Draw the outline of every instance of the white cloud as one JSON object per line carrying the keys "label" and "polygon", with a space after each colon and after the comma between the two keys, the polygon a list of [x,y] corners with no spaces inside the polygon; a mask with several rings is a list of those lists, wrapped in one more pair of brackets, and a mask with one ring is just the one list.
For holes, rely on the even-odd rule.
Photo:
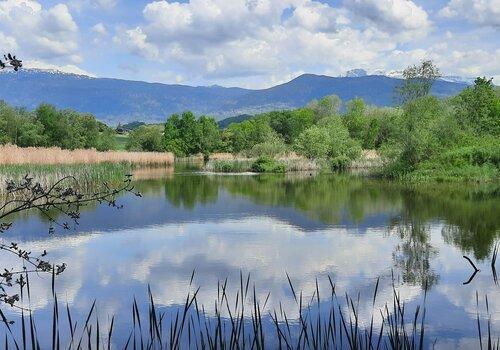
{"label": "white cloud", "polygon": [[115,42],[119,44],[124,45],[131,51],[136,54],[151,59],[157,59],[159,55],[158,50],[156,46],[152,44],[147,42],[147,36],[140,27],[135,27],[137,28],[126,30],[120,35],[115,37]]}
{"label": "white cloud", "polygon": [[[161,61],[181,66],[191,78],[197,76],[212,80],[230,80],[239,77],[248,82],[258,76],[262,77],[256,86],[269,83],[279,81],[298,71],[314,71],[319,67],[340,73],[354,66],[364,65],[396,48],[397,44],[408,40],[402,35],[393,35],[375,26],[356,28],[350,27],[349,10],[310,0],[257,0],[253,1],[237,0],[230,2],[219,0],[192,0],[184,3],[177,2],[157,1],[147,4],[143,11],[145,22],[135,28],[123,30],[114,40],[130,52]],[[419,7],[414,8],[419,26],[411,21],[405,25],[405,36],[415,27],[420,32],[428,24],[427,15]],[[242,79],[237,84],[242,85]]]}
{"label": "white cloud", "polygon": [[0,30],[9,33],[11,40],[15,40],[21,51],[18,56],[29,54],[32,57],[59,59],[77,64],[81,59],[78,48],[78,28],[68,8],[65,4],[59,4],[49,8],[43,8],[39,2],[30,0],[8,0],[0,2]]}
{"label": "white cloud", "polygon": [[108,32],[106,26],[102,23],[98,23],[92,27],[92,32],[93,32],[99,36],[107,36],[108,34]]}
{"label": "white cloud", "polygon": [[5,32],[0,31],[0,47],[6,52],[14,51],[18,49],[18,47],[17,42],[15,38],[4,33]]}
{"label": "white cloud", "polygon": [[[124,31],[119,42],[130,51],[160,61],[169,66],[175,66],[187,81],[198,80],[250,87],[264,87],[283,81],[301,71],[337,75],[353,68],[398,70],[426,58],[434,59],[444,74],[469,76],[484,75],[491,76],[498,80],[500,67],[497,47],[478,46],[482,38],[491,34],[484,31],[469,30],[466,35],[461,32],[439,31],[439,23],[432,23],[427,13],[416,1],[404,0],[362,0],[344,1],[341,7],[310,0],[235,0],[229,3],[222,0],[191,0],[187,2],[157,1],[147,4],[143,10],[144,22],[135,28]],[[474,1],[475,11],[491,9],[493,1]],[[449,39],[452,35],[454,40],[443,40],[443,36]],[[449,5],[453,2],[464,2],[460,0],[452,0]]]}
{"label": "white cloud", "polygon": [[439,11],[439,15],[443,17],[450,18],[455,17],[464,18],[471,22],[486,26],[491,26],[500,27],[500,0],[450,0],[446,6]]}
{"label": "white cloud", "polygon": [[291,25],[299,26],[310,31],[317,31],[326,32],[335,31],[339,25],[344,25],[349,23],[349,19],[344,15],[342,10],[333,8],[329,5],[317,2],[306,2],[303,4],[295,8],[291,17],[287,22]]}
{"label": "white cloud", "polygon": [[381,29],[390,32],[395,33],[403,31],[420,32],[426,32],[429,28],[431,24],[429,20],[427,12],[421,7],[409,0],[345,0],[344,5],[359,17],[364,18],[368,20]]}

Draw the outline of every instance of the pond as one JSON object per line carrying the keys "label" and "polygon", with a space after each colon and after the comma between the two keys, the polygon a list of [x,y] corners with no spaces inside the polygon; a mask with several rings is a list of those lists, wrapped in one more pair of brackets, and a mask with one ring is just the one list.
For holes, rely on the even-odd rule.
{"label": "pond", "polygon": [[[50,261],[67,264],[67,270],[56,278],[56,290],[61,314],[66,313],[66,304],[70,308],[72,318],[82,325],[95,299],[104,342],[111,319],[114,314],[113,342],[118,349],[127,341],[133,321],[133,301],[135,296],[140,311],[148,313],[148,285],[154,298],[155,307],[166,312],[184,307],[188,292],[194,293],[199,288],[196,303],[204,306],[207,318],[214,318],[215,304],[227,279],[226,291],[232,305],[249,275],[248,300],[256,297],[262,310],[263,332],[273,333],[273,309],[286,314],[297,333],[300,306],[296,300],[301,294],[303,310],[312,301],[321,305],[329,300],[333,284],[342,309],[349,310],[345,305],[346,293],[354,301],[360,327],[367,330],[372,320],[378,328],[383,321],[379,311],[386,305],[393,306],[394,289],[407,310],[425,306],[425,347],[474,349],[479,346],[477,319],[479,315],[485,337],[488,319],[495,339],[500,334],[500,290],[490,266],[494,248],[500,238],[500,201],[498,184],[475,185],[451,184],[411,186],[359,177],[328,174],[252,175],[244,176],[175,172],[153,179],[136,181],[143,198],[124,193],[117,201],[125,207],[119,210],[102,205],[84,208],[79,226],[69,231],[48,234],[48,220],[35,213],[16,218],[12,227],[3,238],[4,242],[14,241],[28,251],[37,252],[48,250]],[[53,306],[50,276],[30,276],[30,307],[36,320],[40,342],[49,347],[52,338]],[[463,256],[468,256],[481,271],[466,285],[474,270]],[[16,258],[3,254],[0,259],[2,266],[12,266]],[[20,310],[6,309],[6,315],[19,323]],[[60,327],[61,339],[68,339],[66,318]],[[413,311],[407,311],[408,322],[412,323]]]}

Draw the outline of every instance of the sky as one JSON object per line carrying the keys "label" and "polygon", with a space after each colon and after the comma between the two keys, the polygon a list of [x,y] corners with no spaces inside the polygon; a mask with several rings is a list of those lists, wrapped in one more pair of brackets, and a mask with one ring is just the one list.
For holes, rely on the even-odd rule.
{"label": "sky", "polygon": [[500,83],[500,0],[193,0],[69,0],[0,0],[0,51],[14,53],[25,61],[25,67],[48,68],[94,76],[177,84],[237,86],[251,88],[264,88],[285,82],[304,73],[339,76],[351,69],[361,68],[370,72],[399,70],[425,59],[432,59],[444,75],[493,77],[496,83]]}

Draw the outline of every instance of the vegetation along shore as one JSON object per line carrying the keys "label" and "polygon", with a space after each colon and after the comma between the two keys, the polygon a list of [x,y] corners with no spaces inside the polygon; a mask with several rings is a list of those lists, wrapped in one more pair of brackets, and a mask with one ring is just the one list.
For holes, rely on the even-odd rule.
{"label": "vegetation along shore", "polygon": [[[454,97],[442,99],[430,95],[431,86],[439,76],[439,71],[431,61],[424,61],[420,65],[408,67],[404,72],[404,79],[393,95],[398,102],[395,107],[377,107],[368,105],[359,97],[344,103],[335,95],[326,96],[299,109],[274,111],[244,118],[221,129],[213,118],[206,116],[198,117],[188,111],[170,116],[164,124],[147,125],[135,122],[130,128],[122,126],[114,129],[96,120],[94,116],[67,110],[59,110],[49,105],[42,105],[31,112],[0,103],[0,143],[35,148],[2,148],[0,155],[0,163],[7,164],[18,162],[42,164],[91,163],[107,161],[145,164],[173,162],[173,155],[178,158],[203,155],[206,170],[221,172],[283,172],[303,170],[320,170],[336,171],[348,168],[376,168],[375,173],[381,177],[414,181],[495,181],[499,179],[500,159],[500,92],[489,79],[481,78]],[[126,150],[133,153],[118,152],[97,153],[116,149]],[[223,159],[216,154],[231,154]],[[41,147],[59,147],[47,150]]]}

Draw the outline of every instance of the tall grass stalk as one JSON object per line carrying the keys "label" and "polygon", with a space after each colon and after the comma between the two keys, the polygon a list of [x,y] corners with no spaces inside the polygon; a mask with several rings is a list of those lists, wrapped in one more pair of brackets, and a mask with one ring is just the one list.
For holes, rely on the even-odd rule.
{"label": "tall grass stalk", "polygon": [[35,164],[39,165],[80,164],[92,164],[108,162],[109,163],[125,163],[147,165],[169,165],[174,163],[174,157],[172,153],[148,152],[135,152],[115,151],[99,152],[93,149],[64,150],[57,147],[46,148],[36,147],[31,147],[23,148],[13,145],[4,145],[0,147],[0,164],[4,165]]}
{"label": "tall grass stalk", "polygon": [[[212,312],[208,312],[198,301],[199,287],[193,290],[193,272],[184,304],[166,311],[155,304],[153,295],[149,287],[147,309],[143,311],[134,297],[130,307],[130,329],[121,339],[114,335],[115,316],[104,322],[98,318],[97,302],[93,302],[84,319],[76,321],[69,305],[60,308],[53,281],[52,304],[51,344],[54,349],[211,349],[402,349],[414,350],[421,349],[432,343],[425,334],[425,297],[422,305],[410,313],[393,285],[393,298],[381,310],[376,307],[379,285],[378,279],[372,295],[372,314],[368,325],[362,321],[359,310],[360,294],[338,296],[334,282],[328,277],[330,288],[327,296],[321,297],[317,279],[316,289],[311,298],[305,299],[301,291],[297,291],[288,275],[289,287],[297,309],[296,316],[288,315],[282,306],[273,310],[267,307],[270,292],[261,300],[249,277],[240,273],[239,285],[233,296],[228,294],[227,280],[217,282],[217,295]],[[20,322],[10,324],[3,314],[5,348],[41,349],[41,343],[47,343],[47,334],[40,334],[35,315],[28,308],[22,310]],[[482,349],[499,349],[499,341],[494,339],[491,330],[491,317],[488,318],[485,331],[478,313],[477,320],[479,335],[478,345]],[[30,298],[29,279],[27,275],[27,284],[21,288],[21,297],[29,306]],[[374,320],[379,313],[382,319],[381,323]],[[486,297],[486,308],[489,315],[488,301]]]}

